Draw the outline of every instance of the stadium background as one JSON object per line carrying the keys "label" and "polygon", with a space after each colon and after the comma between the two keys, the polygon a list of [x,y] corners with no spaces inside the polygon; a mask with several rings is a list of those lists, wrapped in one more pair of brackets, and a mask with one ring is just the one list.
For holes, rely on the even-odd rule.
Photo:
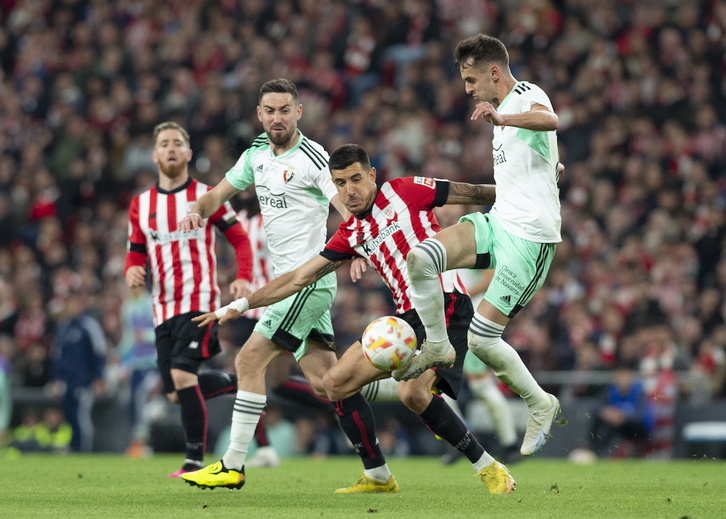
{"label": "stadium background", "polygon": [[[721,251],[726,229],[726,1],[468,0],[298,0],[151,1],[147,0],[1,0],[0,13],[0,365],[15,405],[0,426],[17,426],[25,408],[47,404],[44,375],[57,314],[69,290],[81,288],[107,334],[109,395],[97,406],[97,450],[122,451],[126,446],[115,425],[125,412],[113,351],[121,336],[119,306],[128,293],[121,276],[126,246],[126,212],[131,196],[155,180],[155,166],[150,160],[152,126],[170,118],[189,128],[194,152],[192,175],[214,185],[261,129],[254,112],[260,83],[283,76],[297,83],[304,108],[301,131],[330,150],[347,141],[367,147],[382,179],[414,174],[471,182],[491,182],[490,126],[468,120],[473,106],[454,67],[450,51],[460,38],[479,31],[499,37],[508,45],[514,76],[540,84],[549,95],[560,118],[560,154],[567,169],[561,183],[563,238],[546,285],[507,329],[507,336],[542,383],[571,406],[569,443],[553,446],[549,452],[563,454],[584,434],[588,401],[618,360],[634,362],[662,407],[663,456],[688,454],[680,435],[685,422],[725,416],[726,260]],[[334,313],[338,344],[350,344],[372,318],[392,312],[383,288],[373,275],[354,287],[342,272]],[[413,424],[379,420],[383,434],[403,443]],[[328,415],[307,424],[314,442],[335,433]],[[281,401],[284,417],[293,421],[306,414]],[[435,452],[435,443],[413,440],[414,452]],[[234,271],[232,255],[220,250],[227,279]]]}

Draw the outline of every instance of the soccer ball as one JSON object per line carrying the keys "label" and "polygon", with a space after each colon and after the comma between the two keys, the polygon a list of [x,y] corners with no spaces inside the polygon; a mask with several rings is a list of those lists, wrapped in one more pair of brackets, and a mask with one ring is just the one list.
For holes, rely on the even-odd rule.
{"label": "soccer ball", "polygon": [[394,316],[385,316],[372,321],[366,328],[362,336],[362,350],[364,355],[373,366],[384,371],[392,371],[406,366],[413,358],[417,343],[416,335],[413,329],[406,321]]}

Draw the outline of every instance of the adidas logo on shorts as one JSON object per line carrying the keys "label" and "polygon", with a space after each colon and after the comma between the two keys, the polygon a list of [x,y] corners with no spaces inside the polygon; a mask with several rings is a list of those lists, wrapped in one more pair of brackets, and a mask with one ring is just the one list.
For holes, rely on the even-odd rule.
{"label": "adidas logo on shorts", "polygon": [[501,296],[500,299],[502,301],[506,303],[506,304],[510,304],[511,300],[510,294],[505,296]]}

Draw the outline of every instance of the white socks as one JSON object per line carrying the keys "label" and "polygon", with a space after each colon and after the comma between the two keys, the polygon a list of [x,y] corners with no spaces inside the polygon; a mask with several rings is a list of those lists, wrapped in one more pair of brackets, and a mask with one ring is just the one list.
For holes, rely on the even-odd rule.
{"label": "white socks", "polygon": [[476,474],[477,473],[487,466],[494,462],[495,460],[486,450],[484,452],[477,462],[473,463],[472,464]]}
{"label": "white socks", "polygon": [[377,402],[388,401],[400,401],[397,391],[399,382],[392,378],[386,378],[371,382],[363,387],[361,389],[361,393],[366,400],[370,402],[379,401]]}
{"label": "white socks", "polygon": [[536,406],[540,401],[549,403],[546,392],[540,387],[515,350],[501,338],[505,326],[499,325],[475,312],[470,326],[468,336],[468,347],[476,356],[494,370],[498,378],[519,395],[523,398],[528,407]]}
{"label": "white socks", "polygon": [[411,283],[411,299],[415,308],[426,331],[427,341],[440,342],[448,340],[444,315],[444,300],[439,274],[446,270],[447,261],[445,247],[436,239],[426,239],[410,250],[406,259],[408,272]]}
{"label": "white socks", "polygon": [[391,476],[391,473],[386,463],[384,465],[370,469],[365,469],[364,474],[370,478],[376,481],[383,483],[387,482]]}
{"label": "white socks", "polygon": [[241,470],[244,465],[248,449],[253,437],[262,412],[266,404],[266,395],[259,394],[238,390],[234,404],[230,436],[230,444],[222,459],[225,467],[234,470]]}
{"label": "white socks", "polygon": [[505,447],[513,445],[517,442],[517,435],[513,415],[509,404],[506,399],[497,386],[493,377],[487,377],[483,379],[473,380],[466,381],[473,395],[485,404],[493,422],[499,443]]}

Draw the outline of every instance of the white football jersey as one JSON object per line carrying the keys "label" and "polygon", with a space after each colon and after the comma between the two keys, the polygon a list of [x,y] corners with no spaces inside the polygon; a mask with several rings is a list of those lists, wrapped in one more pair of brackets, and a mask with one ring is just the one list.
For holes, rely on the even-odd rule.
{"label": "white football jersey", "polygon": [[280,156],[276,156],[272,153],[267,135],[262,133],[241,156],[236,163],[226,174],[226,179],[236,188],[242,190],[254,183],[259,203],[275,276],[279,276],[296,268],[318,254],[325,246],[327,230],[326,226],[330,201],[337,193],[329,172],[328,163],[329,156],[322,146],[308,139],[298,130],[298,141],[295,147]]}
{"label": "white football jersey", "polygon": [[[561,222],[559,192],[557,181],[558,148],[555,131],[535,131],[509,126],[495,126],[493,130],[493,142],[494,178],[496,186],[496,201],[490,212],[508,232],[521,238],[540,243],[556,243],[561,241]],[[535,103],[552,108],[551,102],[542,89],[533,84],[519,81],[497,109],[501,115],[526,113]]]}

